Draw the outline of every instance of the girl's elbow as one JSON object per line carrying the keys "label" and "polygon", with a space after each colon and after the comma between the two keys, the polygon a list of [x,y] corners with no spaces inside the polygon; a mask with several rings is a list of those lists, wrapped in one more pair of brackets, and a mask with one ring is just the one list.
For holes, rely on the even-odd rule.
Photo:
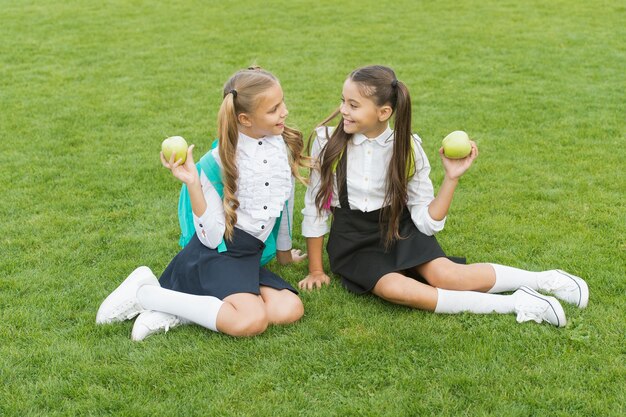
{"label": "girl's elbow", "polygon": [[209,232],[205,230],[198,231],[198,237],[201,242],[210,249],[214,249],[218,247],[222,241],[224,236],[225,228],[220,228],[218,229],[214,229]]}

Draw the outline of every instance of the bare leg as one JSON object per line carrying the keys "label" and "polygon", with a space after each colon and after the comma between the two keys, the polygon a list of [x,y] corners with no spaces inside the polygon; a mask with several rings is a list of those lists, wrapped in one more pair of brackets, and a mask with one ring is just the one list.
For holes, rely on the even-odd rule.
{"label": "bare leg", "polygon": [[563,327],[566,323],[564,311],[556,299],[543,296],[529,288],[522,288],[512,295],[504,295],[490,294],[474,291],[456,291],[436,288],[405,276],[399,273],[391,273],[383,276],[373,288],[372,293],[390,302],[437,313],[446,313],[453,314],[465,312],[480,314],[499,313],[499,314],[518,313],[517,321],[520,322],[532,320],[538,322],[546,321],[556,326]]}
{"label": "bare leg", "polygon": [[438,258],[416,267],[417,272],[426,279],[427,282],[434,287],[438,288],[461,291],[472,291],[487,292],[494,286],[496,279],[494,268],[489,264],[482,263],[465,265],[455,263],[446,258]]}
{"label": "bare leg", "polygon": [[269,324],[287,324],[292,323],[300,319],[304,313],[304,308],[302,302],[298,296],[287,289],[279,290],[265,286],[261,286],[260,289],[262,298],[264,302]]}
{"label": "bare leg", "polygon": [[372,290],[372,293],[390,302],[415,308],[430,311],[435,311],[438,297],[437,289],[429,285],[420,282],[399,273],[390,273],[385,275],[380,279]]}
{"label": "bare leg", "polygon": [[261,296],[248,293],[237,293],[224,298],[224,302],[219,311],[217,317],[217,329],[221,332],[234,336],[253,336],[263,333],[266,329],[269,323],[265,305]]}

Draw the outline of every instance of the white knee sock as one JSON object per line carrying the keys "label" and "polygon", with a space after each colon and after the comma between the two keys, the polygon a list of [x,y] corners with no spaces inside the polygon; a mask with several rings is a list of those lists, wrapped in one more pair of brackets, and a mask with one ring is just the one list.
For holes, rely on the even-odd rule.
{"label": "white knee sock", "polygon": [[147,309],[175,315],[209,329],[214,331],[218,331],[216,325],[217,315],[223,303],[223,301],[215,297],[209,296],[199,296],[170,290],[155,286],[144,285],[137,291],[137,297],[141,305]]}
{"label": "white knee sock", "polygon": [[536,290],[539,288],[538,283],[538,279],[542,276],[543,272],[533,272],[519,269],[512,267],[495,264],[489,264],[494,268],[496,279],[494,286],[487,292],[492,293],[499,293],[503,292],[514,291],[518,289],[522,286],[526,286]]}
{"label": "white knee sock", "polygon": [[435,313],[442,313],[455,314],[465,312],[484,314],[497,313],[502,314],[513,313],[515,310],[515,299],[513,295],[499,295],[470,291],[457,291],[438,289],[438,298]]}

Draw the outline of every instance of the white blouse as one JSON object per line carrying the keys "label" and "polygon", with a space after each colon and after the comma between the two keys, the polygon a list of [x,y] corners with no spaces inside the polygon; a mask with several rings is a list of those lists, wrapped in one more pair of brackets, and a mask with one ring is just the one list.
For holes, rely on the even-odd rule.
{"label": "white blouse", "polygon": [[[386,174],[393,152],[393,131],[388,127],[380,136],[370,139],[361,134],[354,134],[348,145],[347,175],[348,201],[351,209],[357,209],[363,212],[375,211],[383,207],[386,189]],[[417,135],[413,135],[414,143],[416,173],[408,183],[408,206],[413,221],[418,230],[427,235],[432,235],[444,228],[446,218],[439,220],[433,220],[428,211],[428,206],[434,198],[433,186],[429,177],[430,165],[426,155],[421,146],[421,140]],[[324,212],[319,216],[314,202],[320,185],[320,171],[312,170],[310,177],[310,183],[305,195],[305,207],[302,211],[303,217],[302,232],[305,237],[319,237],[329,232],[328,220],[330,212]],[[317,136],[312,146],[311,156],[316,159],[328,140],[325,127],[316,128]],[[335,175],[331,206],[340,207],[337,191],[337,180]],[[328,135],[332,134],[332,128],[328,128]]]}
{"label": "white blouse", "polygon": [[[295,182],[292,176],[288,158],[288,150],[282,136],[271,136],[255,139],[239,133],[236,156],[239,175],[236,196],[241,206],[236,210],[237,218],[236,227],[264,242],[269,236],[281,211],[287,205],[288,211],[283,212],[276,244],[278,250],[290,250],[292,245],[289,228],[292,223]],[[200,178],[202,190],[208,208],[200,217],[193,215],[196,233],[200,241],[209,248],[216,248],[222,241],[225,229],[225,218],[222,200],[206,175],[202,172]],[[213,151],[213,156],[220,167],[222,166],[217,146]]]}

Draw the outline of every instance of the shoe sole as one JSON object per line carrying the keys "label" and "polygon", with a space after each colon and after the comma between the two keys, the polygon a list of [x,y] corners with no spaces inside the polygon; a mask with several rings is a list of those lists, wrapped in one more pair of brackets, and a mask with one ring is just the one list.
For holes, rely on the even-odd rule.
{"label": "shoe sole", "polygon": [[589,296],[589,291],[587,283],[582,279],[571,275],[561,270],[555,270],[560,274],[566,277],[571,279],[577,285],[579,289],[579,294],[580,294],[578,303],[576,304],[579,308],[583,309],[587,307]]}
{"label": "shoe sole", "polygon": [[528,287],[525,286],[518,289],[529,295],[531,295],[548,303],[554,314],[556,318],[557,322],[556,324],[550,323],[560,328],[566,326],[566,320],[565,313],[562,307],[556,298],[543,295]]}

